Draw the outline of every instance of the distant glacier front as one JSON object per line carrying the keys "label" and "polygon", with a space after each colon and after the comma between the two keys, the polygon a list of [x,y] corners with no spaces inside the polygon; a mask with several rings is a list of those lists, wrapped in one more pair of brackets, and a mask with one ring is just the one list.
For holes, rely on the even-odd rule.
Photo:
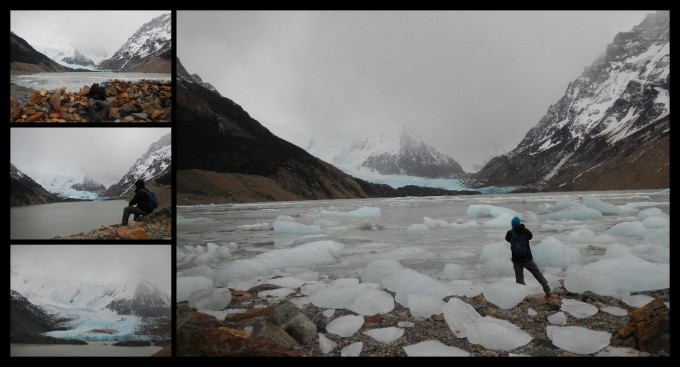
{"label": "distant glacier front", "polygon": [[22,86],[38,90],[43,88],[50,90],[65,87],[71,91],[77,91],[84,86],[88,87],[95,83],[100,83],[107,80],[117,79],[127,81],[135,81],[143,79],[162,81],[171,81],[171,74],[167,73],[149,73],[127,72],[63,72],[59,73],[39,73],[27,75],[12,75],[9,82]]}

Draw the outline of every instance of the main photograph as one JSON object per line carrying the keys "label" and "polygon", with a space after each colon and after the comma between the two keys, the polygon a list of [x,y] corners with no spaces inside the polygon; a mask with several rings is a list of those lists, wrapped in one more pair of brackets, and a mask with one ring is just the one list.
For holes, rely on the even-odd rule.
{"label": "main photograph", "polygon": [[176,355],[183,356],[669,356],[670,245],[670,58],[669,11],[493,11],[234,11],[177,11],[176,132]]}

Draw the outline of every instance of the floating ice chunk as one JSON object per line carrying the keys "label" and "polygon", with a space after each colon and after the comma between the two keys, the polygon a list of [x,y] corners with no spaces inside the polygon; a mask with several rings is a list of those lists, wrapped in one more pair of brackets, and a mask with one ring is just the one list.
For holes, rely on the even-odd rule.
{"label": "floating ice chunk", "polygon": [[530,308],[528,308],[527,311],[528,315],[533,317],[533,316],[537,315],[537,313],[534,309]]}
{"label": "floating ice chunk", "polygon": [[332,287],[352,287],[356,286],[360,283],[358,278],[340,278],[332,281],[330,285]]}
{"label": "floating ice chunk", "polygon": [[348,337],[354,334],[363,326],[364,322],[364,318],[362,316],[350,315],[339,317],[333,320],[326,325],[326,329],[329,333],[341,336],[342,337]]}
{"label": "floating ice chunk", "polygon": [[449,280],[459,279],[464,272],[464,268],[462,265],[449,263],[445,265],[442,271],[438,276],[440,279]]}
{"label": "floating ice chunk", "polygon": [[373,329],[365,331],[362,333],[380,342],[384,343],[389,344],[393,342],[404,334],[404,329],[395,327],[386,327],[388,328]]}
{"label": "floating ice chunk", "polygon": [[258,283],[252,280],[246,281],[238,280],[236,281],[232,281],[227,284],[227,287],[233,290],[247,291],[248,290],[256,286],[257,284]]}
{"label": "floating ice chunk", "polygon": [[644,227],[648,229],[654,229],[668,227],[670,226],[670,222],[669,218],[651,217],[641,221],[641,222]]}
{"label": "floating ice chunk", "polygon": [[446,321],[449,327],[457,338],[467,338],[467,332],[465,328],[464,323],[472,321],[481,317],[481,315],[469,304],[453,296],[444,306],[442,310]]}
{"label": "floating ice chunk", "polygon": [[227,307],[230,303],[232,298],[231,291],[227,288],[214,288],[212,289],[205,289],[194,292],[188,297],[188,306],[195,309],[207,310],[220,311]]}
{"label": "floating ice chunk", "polygon": [[427,231],[430,229],[424,224],[417,223],[415,224],[411,224],[407,229],[407,233],[415,233]]}
{"label": "floating ice chunk", "polygon": [[449,225],[445,220],[435,220],[428,217],[423,217],[424,223],[429,229],[433,229],[439,227],[445,228],[450,226]]}
{"label": "floating ice chunk", "polygon": [[363,342],[355,342],[341,349],[341,354],[340,352],[341,357],[359,357],[363,347]]}
{"label": "floating ice chunk", "polygon": [[598,331],[576,326],[556,326],[548,325],[546,331],[548,336],[552,341],[554,345],[562,349],[579,355],[592,354],[606,347],[610,344],[611,334],[604,331]]}
{"label": "floating ice chunk", "polygon": [[593,196],[583,196],[583,204],[588,207],[599,211],[605,215],[612,215],[621,213],[621,209],[616,206],[602,201],[598,198]]}
{"label": "floating ice chunk", "polygon": [[513,210],[507,208],[489,205],[470,205],[467,210],[468,218],[482,218],[489,217],[493,218],[482,224],[486,227],[508,227],[512,218],[516,216],[520,217],[520,214]]}
{"label": "floating ice chunk", "polygon": [[219,261],[219,259],[212,254],[208,252],[205,252],[193,258],[192,262],[195,263],[200,264],[204,264],[211,263]]}
{"label": "floating ice chunk", "polygon": [[659,262],[670,263],[670,250],[669,248],[654,244],[639,244],[641,245],[634,245],[630,250],[638,254],[646,254],[651,257],[653,262]]}
{"label": "floating ice chunk", "polygon": [[397,324],[397,326],[401,328],[413,327],[416,325],[412,322],[406,321],[399,321]]}
{"label": "floating ice chunk", "polygon": [[228,246],[221,246],[214,243],[207,243],[206,246],[206,252],[214,256],[215,258],[225,260],[230,258],[231,256],[231,252]]}
{"label": "floating ice chunk", "polygon": [[511,309],[516,306],[526,298],[531,292],[531,288],[525,285],[512,282],[497,282],[495,283],[487,284],[483,286],[484,292],[483,292],[485,299],[499,308],[505,310]]}
{"label": "floating ice chunk", "polygon": [[643,307],[650,302],[654,300],[654,298],[646,295],[640,294],[636,295],[629,295],[622,297],[622,301],[628,305],[632,307],[639,308]]}
{"label": "floating ice chunk", "polygon": [[569,241],[581,243],[605,243],[614,242],[615,238],[610,235],[606,234],[599,235],[595,235],[594,231],[586,228],[580,228],[573,231],[568,234],[566,239]]}
{"label": "floating ice chunk", "polygon": [[669,249],[670,243],[670,227],[666,227],[652,230],[648,235],[644,237],[644,241],[655,244]]}
{"label": "floating ice chunk", "polygon": [[577,318],[583,318],[588,317],[594,315],[598,312],[598,308],[590,304],[583,302],[571,299],[563,299],[562,301],[561,310],[568,313]]}
{"label": "floating ice chunk", "polygon": [[327,354],[333,350],[337,345],[338,344],[329,339],[323,334],[319,332],[319,347],[321,351],[323,354]]}
{"label": "floating ice chunk", "polygon": [[567,321],[566,313],[562,312],[558,312],[548,316],[547,319],[551,324],[560,325],[566,325]]}
{"label": "floating ice chunk", "polygon": [[608,232],[606,233],[616,236],[643,238],[649,234],[649,231],[641,222],[638,221],[634,222],[624,222],[616,224],[606,231]]}
{"label": "floating ice chunk", "polygon": [[608,313],[615,316],[625,316],[629,313],[626,310],[618,307],[611,306],[608,306],[600,308],[600,310],[606,313]]}
{"label": "floating ice chunk", "polygon": [[277,220],[273,226],[275,235],[304,235],[317,234],[321,232],[321,227],[317,225],[308,225],[296,222],[280,221]]}
{"label": "floating ice chunk", "polygon": [[438,356],[443,357],[466,357],[470,355],[469,353],[459,348],[448,346],[437,340],[428,340],[419,343],[405,346],[403,348],[408,357],[434,357]]}
{"label": "floating ice chunk", "polygon": [[638,221],[642,222],[647,219],[652,218],[654,217],[659,218],[669,219],[670,216],[662,211],[661,209],[657,208],[646,208],[648,209],[641,210],[638,214]]}
{"label": "floating ice chunk", "polygon": [[558,200],[557,199],[556,204],[553,205],[549,204],[542,204],[542,211],[545,212],[556,212],[569,207],[581,205],[579,203],[574,200],[570,198],[562,198]]}
{"label": "floating ice chunk", "polygon": [[292,303],[298,307],[298,308],[302,308],[306,305],[311,303],[310,301],[310,297],[296,297],[291,299],[290,298],[291,303]]}
{"label": "floating ice chunk", "polygon": [[607,247],[604,255],[601,257],[604,259],[630,259],[637,260],[638,258],[632,254],[629,247],[616,243],[614,243]]}
{"label": "floating ice chunk", "polygon": [[364,206],[364,207],[351,211],[346,212],[338,211],[321,210],[320,213],[323,216],[336,216],[359,217],[377,217],[381,215],[381,210],[377,207],[368,207]]}
{"label": "floating ice chunk", "polygon": [[470,343],[482,345],[485,349],[504,351],[509,351],[529,343],[532,339],[531,335],[523,331],[515,325],[507,321],[488,316],[480,318],[476,318],[470,321],[462,322],[467,332],[467,338]]}
{"label": "floating ice chunk", "polygon": [[543,216],[543,219],[548,220],[576,220],[580,221],[601,219],[603,217],[602,213],[598,210],[593,209],[580,204],[574,205]]}
{"label": "floating ice chunk", "polygon": [[422,295],[416,294],[411,294],[407,296],[408,302],[408,307],[412,316],[415,317],[420,317],[427,318],[435,314],[441,314],[443,306],[446,305],[444,301],[440,299]]}
{"label": "floating ice chunk", "polygon": [[187,301],[190,295],[195,292],[200,290],[209,289],[213,288],[213,280],[205,277],[199,276],[193,277],[178,277],[176,286],[177,290],[177,302]]}
{"label": "floating ice chunk", "polygon": [[[367,288],[371,288],[375,289],[377,285],[373,283],[362,283],[352,286],[330,286],[324,289],[319,290],[310,296],[311,303],[318,307],[327,308],[349,308],[361,292]],[[385,300],[381,297],[381,304],[384,304]],[[363,304],[361,300],[359,304]]]}
{"label": "floating ice chunk", "polygon": [[244,225],[239,225],[237,228],[241,230],[248,231],[255,231],[268,230],[272,228],[268,222],[263,222],[265,223],[248,224]]}
{"label": "floating ice chunk", "polygon": [[539,243],[531,248],[534,261],[542,267],[557,267],[565,269],[574,264],[581,264],[584,262],[579,250],[568,246],[559,240],[551,236],[548,236]]}
{"label": "floating ice chunk", "polygon": [[328,220],[318,219],[320,220],[316,220],[311,224],[320,226],[322,228],[328,228],[341,226],[342,223],[338,221],[334,221]]}
{"label": "floating ice chunk", "polygon": [[329,288],[329,285],[324,283],[320,281],[313,281],[315,282],[310,282],[305,284],[300,288],[300,292],[305,295],[310,296],[314,295],[317,292],[321,290]]}

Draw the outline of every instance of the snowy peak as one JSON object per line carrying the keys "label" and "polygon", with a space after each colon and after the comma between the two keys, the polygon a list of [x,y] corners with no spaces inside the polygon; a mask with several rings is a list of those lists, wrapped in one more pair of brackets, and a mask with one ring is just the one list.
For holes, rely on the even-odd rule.
{"label": "snowy peak", "polygon": [[99,64],[100,69],[108,69],[116,71],[148,71],[149,63],[155,63],[162,62],[161,59],[169,61],[171,54],[171,14],[165,14],[155,18],[141,26],[121,47],[111,58],[103,61]]}
{"label": "snowy peak", "polygon": [[199,84],[209,90],[218,94],[220,94],[213,85],[207,82],[204,82],[200,76],[196,73],[190,74],[183,66],[177,57],[177,75],[178,79],[186,82]]}
{"label": "snowy peak", "polygon": [[71,46],[54,47],[44,46],[37,46],[36,49],[51,59],[64,66],[76,69],[82,69],[97,70],[95,62],[76,48]]}
{"label": "snowy peak", "polygon": [[168,294],[159,289],[148,280],[142,279],[135,288],[134,296],[131,298],[118,298],[109,303],[106,308],[116,312],[121,315],[131,315],[143,317],[160,317],[168,315],[170,308],[170,298]]}
{"label": "snowy peak", "polygon": [[70,186],[73,189],[79,191],[87,191],[100,194],[106,190],[106,187],[89,176],[85,175],[82,182],[76,183]]}
{"label": "snowy peak", "polygon": [[[586,68],[581,76],[567,86],[565,95],[550,107],[538,124],[532,128],[514,150],[489,162],[478,174],[480,178],[492,180],[492,184],[538,184],[564,188],[573,187],[580,189],[622,189],[668,187],[668,138],[670,126],[670,15],[668,11],[661,11],[649,15],[630,31],[618,33],[607,47],[605,55]],[[622,175],[618,173],[632,170],[638,171],[636,175]],[[531,167],[526,173],[518,172],[524,166]],[[651,160],[654,164],[644,163]]]}
{"label": "snowy peak", "polygon": [[403,126],[401,131],[396,133],[384,133],[374,137],[368,137],[348,144],[343,142],[331,142],[311,141],[307,147],[307,151],[335,165],[349,173],[361,177],[361,169],[367,169],[373,172],[384,175],[398,175],[433,178],[451,177],[463,173],[461,166],[451,157],[446,156],[434,148],[427,144],[412,131]]}
{"label": "snowy peak", "polygon": [[151,144],[146,153],[139,158],[122,178],[119,182],[108,188],[105,193],[107,197],[120,197],[125,195],[134,189],[134,182],[139,179],[143,179],[146,182],[159,181],[166,182],[170,175],[171,151],[171,134],[168,133],[155,142]]}

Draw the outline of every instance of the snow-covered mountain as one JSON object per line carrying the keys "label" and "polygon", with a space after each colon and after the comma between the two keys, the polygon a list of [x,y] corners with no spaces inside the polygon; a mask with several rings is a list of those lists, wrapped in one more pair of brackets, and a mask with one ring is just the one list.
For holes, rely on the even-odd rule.
{"label": "snow-covered mountain", "polygon": [[48,47],[50,46],[36,46],[36,50],[47,56],[58,63],[65,66],[76,69],[80,69],[97,70],[96,64],[92,59],[81,52],[76,48],[72,46]]}
{"label": "snow-covered mountain", "polygon": [[312,154],[355,176],[369,180],[377,174],[384,175],[394,175],[433,178],[449,178],[463,173],[461,166],[452,158],[445,155],[427,144],[412,131],[404,126],[400,131],[388,132],[376,137],[367,137],[362,140],[351,143],[336,141],[329,141],[311,140],[305,149]]}
{"label": "snow-covered mountain", "polygon": [[659,11],[648,16],[630,31],[618,33],[608,46],[605,55],[586,68],[581,76],[569,84],[563,97],[548,109],[547,113],[526,135],[517,147],[509,153],[493,158],[476,176],[492,184],[513,185],[527,185],[536,184],[553,188],[581,190],[610,189],[660,188],[669,186],[670,84],[670,15],[668,11]]}
{"label": "snow-covered mountain", "polygon": [[49,332],[45,335],[69,339],[94,340],[112,340],[124,338],[144,339],[144,335],[134,335],[149,317],[170,317],[170,295],[145,279],[133,279],[116,283],[99,283],[82,280],[66,280],[34,275],[25,274],[11,268],[10,288],[20,294],[32,304],[41,308],[54,319],[67,320],[61,323],[59,327],[69,329]]}
{"label": "snow-covered mountain", "polygon": [[177,70],[177,77],[186,82],[191,83],[196,83],[215,93],[220,94],[213,85],[207,82],[203,81],[199,75],[195,73],[191,74],[185,69],[181,63],[178,57]]}
{"label": "snow-covered mountain", "polygon": [[44,204],[59,201],[59,198],[47,191],[38,183],[15,167],[14,165],[10,163],[10,206],[17,206],[35,204]]}
{"label": "snow-covered mountain", "polygon": [[82,176],[66,175],[43,173],[32,173],[32,175],[37,182],[49,192],[61,198],[65,198],[89,200],[95,200],[102,197],[106,187],[86,174]]}
{"label": "snow-covered mountain", "polygon": [[170,72],[171,46],[171,14],[165,14],[155,18],[141,26],[119,49],[114,55],[98,64],[99,69],[106,70],[140,72]]}
{"label": "snow-covered mountain", "polygon": [[134,190],[134,182],[140,178],[147,182],[170,183],[171,157],[171,134],[168,133],[155,142],[151,144],[146,153],[139,158],[122,178],[119,182],[109,187],[105,192],[105,196],[110,197],[120,197],[125,195]]}

